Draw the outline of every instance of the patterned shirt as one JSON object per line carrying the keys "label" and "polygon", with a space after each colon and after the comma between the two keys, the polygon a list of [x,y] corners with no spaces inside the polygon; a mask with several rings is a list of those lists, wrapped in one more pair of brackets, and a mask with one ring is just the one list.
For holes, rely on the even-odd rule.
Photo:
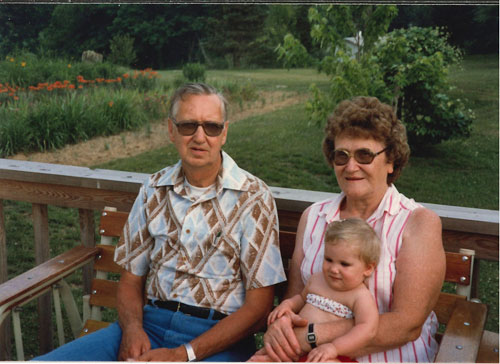
{"label": "patterned shirt", "polygon": [[[366,221],[374,229],[381,241],[381,254],[378,266],[368,280],[370,291],[375,298],[380,313],[390,312],[393,301],[393,286],[396,275],[396,263],[402,242],[402,235],[412,211],[422,206],[398,192],[395,186],[391,185],[387,190],[377,209]],[[321,271],[322,264],[324,257],[324,237],[327,225],[331,222],[340,219],[340,206],[346,194],[342,193],[336,197],[316,203],[310,209],[304,234],[303,245],[305,257],[302,262],[301,269],[302,278],[305,283],[312,274]],[[432,311],[423,325],[420,338],[398,348],[355,358],[360,362],[433,362],[438,346],[434,337],[438,327],[437,317]]]}
{"label": "patterned shirt", "polygon": [[264,182],[240,168],[226,153],[222,152],[223,162],[214,186],[197,198],[193,197],[184,177],[181,161],[152,175],[141,188],[134,204],[115,252],[115,261],[126,270],[138,276],[148,275],[146,286],[148,299],[173,300],[201,307],[212,308],[225,313],[232,313],[243,305],[246,290],[268,286],[284,281],[285,277],[279,248],[277,211],[271,192]]}

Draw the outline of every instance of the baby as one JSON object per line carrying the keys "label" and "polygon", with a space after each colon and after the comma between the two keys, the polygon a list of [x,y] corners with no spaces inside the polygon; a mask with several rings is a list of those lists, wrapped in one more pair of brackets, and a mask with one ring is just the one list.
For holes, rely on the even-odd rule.
{"label": "baby", "polygon": [[[324,256],[322,271],[312,275],[307,282],[302,292],[284,301],[272,311],[268,318],[268,324],[272,323],[277,319],[292,312],[297,313],[309,322],[308,337],[311,347],[307,356],[302,358],[309,362],[332,361],[339,361],[339,356],[344,357],[368,344],[377,332],[379,315],[375,301],[364,281],[370,276],[377,266],[380,254],[380,240],[370,226],[363,220],[356,218],[330,222],[325,235]],[[343,318],[354,318],[354,327],[344,335],[330,342],[315,346],[314,323],[318,323],[340,319]],[[273,361],[266,353],[265,349],[261,349],[249,361]]]}

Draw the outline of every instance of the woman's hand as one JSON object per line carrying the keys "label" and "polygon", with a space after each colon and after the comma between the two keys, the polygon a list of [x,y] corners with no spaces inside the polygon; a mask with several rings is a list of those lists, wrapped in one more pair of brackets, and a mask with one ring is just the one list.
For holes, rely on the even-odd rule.
{"label": "woman's hand", "polygon": [[289,362],[298,360],[301,353],[302,352],[298,341],[294,333],[293,327],[304,327],[308,324],[307,320],[294,313],[289,313],[275,320],[268,328],[268,329],[264,335],[264,344],[267,354],[273,361],[278,362],[284,361]]}

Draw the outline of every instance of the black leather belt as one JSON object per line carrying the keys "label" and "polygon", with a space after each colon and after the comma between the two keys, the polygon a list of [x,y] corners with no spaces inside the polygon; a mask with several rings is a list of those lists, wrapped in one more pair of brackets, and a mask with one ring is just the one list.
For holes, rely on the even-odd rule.
{"label": "black leather belt", "polygon": [[210,317],[210,313],[213,312],[212,319],[215,320],[220,320],[228,316],[227,315],[215,310],[207,308],[199,307],[194,306],[175,301],[164,301],[154,300],[148,299],[148,304],[155,307],[166,309],[176,312],[178,311],[188,315],[194,316],[200,318],[207,319]]}

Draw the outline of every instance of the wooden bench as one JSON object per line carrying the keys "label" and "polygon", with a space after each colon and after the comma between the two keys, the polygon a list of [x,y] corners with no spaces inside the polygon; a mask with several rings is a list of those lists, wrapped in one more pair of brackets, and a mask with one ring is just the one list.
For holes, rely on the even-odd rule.
{"label": "wooden bench", "polygon": [[[74,337],[87,334],[110,324],[101,320],[101,307],[116,308],[116,293],[118,282],[117,275],[122,269],[113,262],[114,248],[113,240],[119,237],[129,213],[110,211],[103,211],[100,221],[99,232],[101,236],[100,244],[92,248],[79,246],[40,265],[31,270],[16,277],[0,286],[0,324],[12,311],[18,360],[23,360],[22,341],[18,314],[15,309],[52,288],[54,292],[54,303],[56,307],[56,321],[58,328],[59,344],[64,343],[59,295],[62,295]],[[440,348],[436,358],[436,362],[498,362],[498,334],[484,331],[487,309],[486,305],[469,299],[474,257],[474,250],[460,253],[446,252],[447,267],[445,281],[456,283],[458,294],[442,293],[434,310],[440,323],[445,329],[438,334]],[[96,275],[92,282],[91,295],[84,297],[83,320],[79,316],[69,289],[62,279],[80,267],[92,261]],[[280,211],[280,247],[285,268],[287,271],[294,249],[296,230],[300,214]],[[280,299],[287,286],[283,284],[278,286],[276,292]]]}

